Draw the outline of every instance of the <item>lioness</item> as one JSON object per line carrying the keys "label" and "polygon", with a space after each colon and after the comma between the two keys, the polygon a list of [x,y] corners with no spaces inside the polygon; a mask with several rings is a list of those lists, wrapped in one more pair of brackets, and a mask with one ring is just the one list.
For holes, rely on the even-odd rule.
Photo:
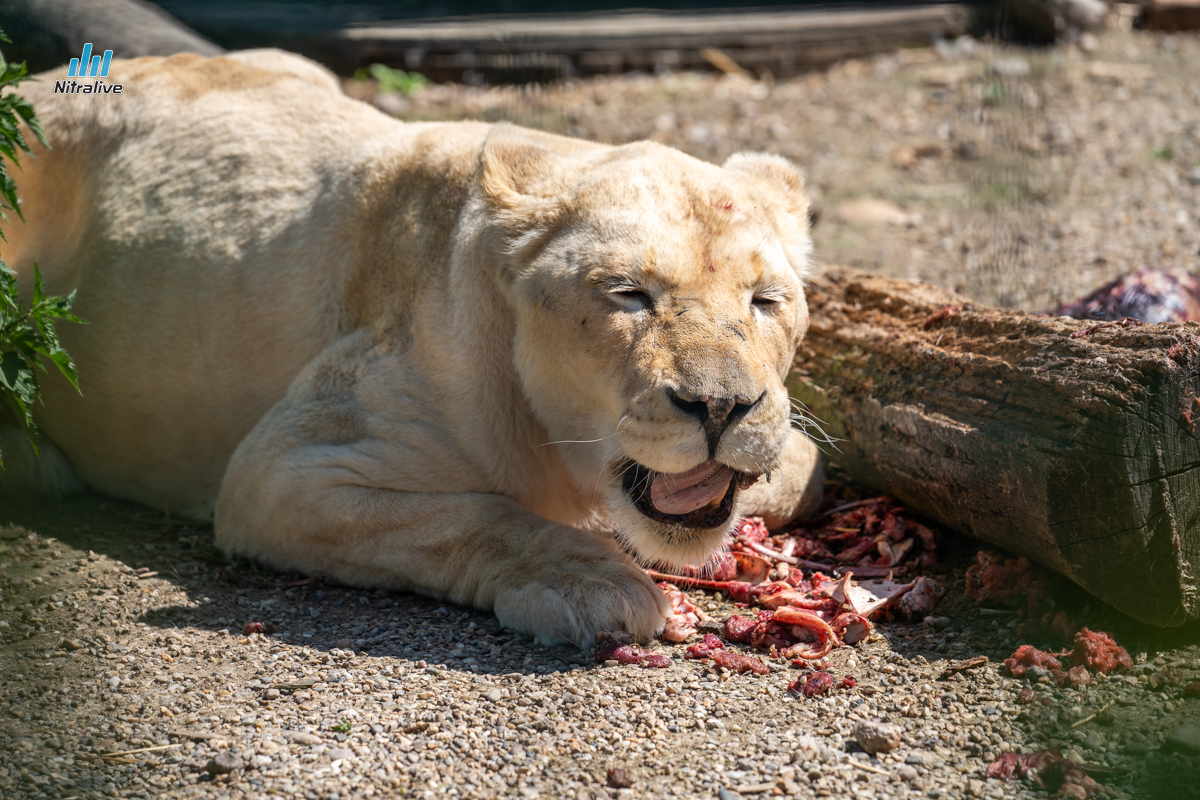
{"label": "lioness", "polygon": [[546,641],[593,642],[597,630],[624,629],[643,639],[662,629],[667,603],[618,540],[647,563],[698,564],[720,549],[738,514],[764,514],[775,524],[813,507],[820,489],[816,446],[792,427],[783,379],[809,322],[802,284],[810,248],[805,191],[800,173],[781,157],[739,153],[719,168],[650,142],[611,147],[498,124],[404,124],[341,94],[332,75],[299,57],[261,51],[207,59],[191,55],[112,62],[110,80],[123,84],[122,95],[51,94],[61,69],[25,90],[54,147],[27,161],[17,179],[26,222],[9,221],[3,254],[29,292],[36,259],[52,293],[78,292],[77,312],[91,324],[60,329],[78,364],[82,397],[61,381],[47,380],[37,422],[85,483],[102,492],[193,517],[214,517],[218,546],[286,570],[325,575],[356,586],[406,589],[493,611],[504,625]]}

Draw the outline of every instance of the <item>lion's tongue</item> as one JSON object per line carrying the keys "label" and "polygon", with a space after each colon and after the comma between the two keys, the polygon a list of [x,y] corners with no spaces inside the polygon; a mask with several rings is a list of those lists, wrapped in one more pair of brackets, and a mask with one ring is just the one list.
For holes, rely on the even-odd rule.
{"label": "lion's tongue", "polygon": [[733,476],[733,470],[711,459],[695,468],[684,473],[656,475],[651,486],[651,500],[655,508],[662,513],[679,515],[694,511],[723,497]]}

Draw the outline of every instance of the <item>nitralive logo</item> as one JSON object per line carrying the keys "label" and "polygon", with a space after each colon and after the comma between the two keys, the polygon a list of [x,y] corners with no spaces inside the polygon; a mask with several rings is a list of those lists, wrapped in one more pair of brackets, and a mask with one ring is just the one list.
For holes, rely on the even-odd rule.
{"label": "nitralive logo", "polygon": [[122,84],[109,84],[100,79],[108,77],[113,51],[105,50],[103,56],[92,54],[93,43],[86,43],[83,48],[81,58],[72,58],[69,63],[68,78],[93,78],[93,81],[65,80],[55,81],[54,94],[122,94]]}

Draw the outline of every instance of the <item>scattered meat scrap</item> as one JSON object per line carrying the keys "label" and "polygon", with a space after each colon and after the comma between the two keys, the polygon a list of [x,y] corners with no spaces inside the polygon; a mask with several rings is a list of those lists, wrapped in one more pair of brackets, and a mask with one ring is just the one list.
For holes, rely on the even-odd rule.
{"label": "scattered meat scrap", "polygon": [[732,672],[740,673],[751,672],[755,674],[764,675],[769,673],[769,669],[759,658],[731,652],[726,649],[721,639],[713,634],[706,634],[701,642],[688,648],[684,657],[688,659],[711,659],[716,666],[727,669]]}
{"label": "scattered meat scrap", "polygon": [[701,642],[687,648],[684,657],[686,659],[703,659],[709,657],[713,652],[725,649],[723,641],[715,635],[711,634],[705,634]]}
{"label": "scattered meat scrap", "polygon": [[1073,303],[1063,304],[1052,312],[1056,315],[1073,317],[1077,319],[1116,321],[1132,317],[1145,323],[1200,321],[1200,278],[1182,270],[1141,269],[1123,276],[1103,286],[1084,298]]}
{"label": "scattered meat scrap", "polygon": [[[1180,686],[1184,684],[1184,677],[1182,672],[1177,669],[1162,669],[1147,676],[1147,685],[1151,690],[1158,691],[1163,691]],[[1184,686],[1185,693],[1187,691],[1186,687],[1192,684],[1188,684]]]}
{"label": "scattered meat scrap", "polygon": [[752,526],[741,525],[734,546],[794,565],[824,570],[851,569],[860,576],[883,575],[890,571],[901,574],[908,568],[900,562],[914,563],[924,566],[936,563],[936,535],[932,530],[912,519],[908,511],[889,497],[882,496],[838,506],[785,532],[771,535],[757,518],[751,518]]}
{"label": "scattered meat scrap", "polygon": [[826,693],[834,689],[841,690],[848,690],[857,687],[857,682],[852,676],[845,676],[839,681],[829,672],[820,670],[799,678],[788,685],[788,691],[800,694],[805,697],[809,698]]}
{"label": "scattered meat scrap", "polygon": [[1093,780],[1083,767],[1063,758],[1058,749],[1054,749],[1028,754],[1005,753],[998,757],[987,769],[987,777],[1002,780],[1017,777],[1054,793],[1056,798],[1077,798],[1085,800],[1107,790]]}
{"label": "scattered meat scrap", "polygon": [[765,675],[769,673],[769,669],[760,658],[732,652],[725,650],[720,650],[712,652],[711,657],[716,666],[727,669],[732,672],[741,673],[749,672],[759,675]]}
{"label": "scattered meat scrap", "polygon": [[677,643],[684,642],[697,632],[697,627],[701,621],[709,618],[707,614],[697,608],[679,588],[667,582],[659,582],[658,586],[668,598],[672,611],[668,617],[662,636],[666,641]]}
{"label": "scattered meat scrap", "polygon": [[624,665],[638,665],[644,668],[666,668],[671,666],[671,660],[665,656],[644,651],[633,644],[632,638],[628,633],[616,631],[614,632],[601,632],[597,634],[597,660],[602,661],[614,660]]}
{"label": "scattered meat scrap", "polygon": [[955,319],[959,318],[961,314],[959,305],[955,304],[947,304],[930,314],[922,323],[923,330],[929,330],[938,323],[948,319]]}
{"label": "scattered meat scrap", "polygon": [[902,595],[895,607],[897,616],[910,623],[919,622],[932,613],[941,597],[945,594],[945,588],[937,581],[921,576],[915,580],[910,590]]}
{"label": "scattered meat scrap", "polygon": [[[1003,663],[1011,676],[1019,678],[1031,674],[1037,677],[1050,677],[1056,685],[1074,687],[1091,685],[1093,681],[1092,671],[1106,674],[1117,668],[1132,670],[1133,662],[1127,651],[1119,646],[1105,633],[1092,631],[1085,627],[1075,635],[1075,650],[1052,654],[1037,649],[1031,645],[1022,645]],[[1064,660],[1070,664],[1070,668],[1064,668]]]}
{"label": "scattered meat scrap", "polygon": [[1038,669],[1046,671],[1062,669],[1062,662],[1053,655],[1037,649],[1031,645],[1020,645],[1012,656],[1005,660],[1004,664],[1010,675],[1017,678],[1023,677],[1032,669]]}
{"label": "scattered meat scrap", "polygon": [[836,680],[834,676],[828,672],[820,671],[799,679],[789,684],[788,690],[794,692],[802,694],[807,699],[827,692],[834,687]]}
{"label": "scattered meat scrap", "polygon": [[1049,583],[1043,574],[1026,558],[1010,559],[991,551],[981,550],[976,555],[976,563],[969,568],[966,575],[965,588],[967,596],[975,601],[977,605],[991,604],[1032,613],[1040,610],[1049,592]]}
{"label": "scattered meat scrap", "polygon": [[1144,323],[1137,319],[1132,317],[1125,317],[1115,321],[1111,321],[1101,322],[1087,328],[1075,331],[1070,334],[1071,338],[1080,338],[1088,336],[1097,331],[1105,328],[1116,327],[1120,327],[1124,328],[1134,326],[1140,326]]}
{"label": "scattered meat scrap", "polygon": [[278,627],[272,623],[259,621],[252,621],[245,624],[243,628],[243,635],[249,635],[255,633],[266,635],[274,634],[278,631]]}
{"label": "scattered meat scrap", "polygon": [[1075,635],[1075,647],[1071,655],[1072,661],[1099,672],[1106,674],[1119,667],[1129,670],[1133,670],[1133,662],[1128,652],[1114,642],[1108,634],[1101,632],[1094,632],[1085,627]]}

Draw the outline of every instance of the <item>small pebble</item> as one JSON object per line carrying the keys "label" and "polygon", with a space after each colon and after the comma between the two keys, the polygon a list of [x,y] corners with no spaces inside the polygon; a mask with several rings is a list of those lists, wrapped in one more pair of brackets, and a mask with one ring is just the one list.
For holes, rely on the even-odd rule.
{"label": "small pebble", "polygon": [[881,752],[889,752],[899,746],[901,742],[902,730],[898,725],[874,720],[862,720],[854,722],[853,731],[856,740],[863,750],[872,755]]}
{"label": "small pebble", "polygon": [[321,744],[322,738],[310,733],[297,731],[289,734],[289,739],[297,744],[306,745],[314,745]]}
{"label": "small pebble", "polygon": [[227,774],[244,767],[244,763],[241,758],[231,751],[226,750],[219,753],[210,760],[205,767],[205,771],[212,775],[220,775]]}
{"label": "small pebble", "polygon": [[617,788],[628,788],[632,786],[634,781],[633,776],[625,769],[621,767],[611,767],[607,773],[607,783],[610,787]]}

